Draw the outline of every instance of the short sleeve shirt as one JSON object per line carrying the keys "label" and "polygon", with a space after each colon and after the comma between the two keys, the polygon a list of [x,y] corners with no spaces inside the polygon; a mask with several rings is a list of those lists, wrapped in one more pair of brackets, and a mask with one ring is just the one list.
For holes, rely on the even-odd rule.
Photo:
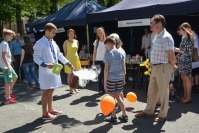
{"label": "short sleeve shirt", "polygon": [[99,41],[95,40],[96,41],[92,44],[95,46],[97,46],[97,50],[96,57],[95,61],[103,61],[105,52],[106,52],[106,45],[105,47],[104,42]]}
{"label": "short sleeve shirt", "polygon": [[119,80],[123,80],[123,76],[124,74],[122,70],[122,65],[125,60],[124,59],[124,55],[123,55],[117,50],[112,50],[110,51],[105,53],[104,59],[104,63],[107,64],[108,64],[109,68],[108,73],[108,80],[114,81]]}
{"label": "short sleeve shirt", "polygon": [[15,55],[21,55],[21,46],[23,46],[23,41],[19,40],[20,41],[14,40],[15,41],[11,42],[10,49],[13,53]]}
{"label": "short sleeve shirt", "polygon": [[169,62],[167,51],[170,50],[174,50],[174,41],[171,35],[165,30],[167,29],[165,29],[160,32],[160,33],[156,35],[152,43],[153,43],[152,46],[150,59],[151,59],[150,61],[152,64],[167,63]]}
{"label": "short sleeve shirt", "polygon": [[25,53],[25,54],[24,58],[23,63],[27,63],[34,62],[33,59],[33,55],[32,54],[28,54],[27,55],[25,46],[20,47],[23,49],[24,49]]}
{"label": "short sleeve shirt", "polygon": [[6,41],[2,41],[0,44],[0,67],[6,69],[7,69],[7,67],[4,62],[2,58],[2,53],[5,52],[7,53],[5,55],[9,65],[10,63],[11,65],[11,54],[9,46],[7,42]]}

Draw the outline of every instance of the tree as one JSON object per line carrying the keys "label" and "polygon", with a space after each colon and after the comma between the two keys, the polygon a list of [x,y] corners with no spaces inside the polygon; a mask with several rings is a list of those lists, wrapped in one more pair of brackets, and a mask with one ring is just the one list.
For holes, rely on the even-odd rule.
{"label": "tree", "polygon": [[[58,5],[60,8],[67,4],[72,2],[76,0],[0,0],[0,6],[1,4],[0,13],[0,30],[2,31],[3,26],[2,28],[3,23],[8,23],[11,25],[13,22],[17,24],[17,32],[22,33],[22,17],[26,16],[29,18],[29,22],[31,22],[37,19],[39,19],[47,16],[57,11],[58,7],[57,9]],[[108,7],[112,6],[121,1],[122,0],[98,0],[98,2],[104,6]],[[0,32],[0,35],[2,35],[2,32]]]}
{"label": "tree", "polygon": [[21,7],[20,0],[16,0],[16,17],[17,31],[18,33],[22,34],[22,25],[21,12]]}
{"label": "tree", "polygon": [[[3,27],[4,22],[5,23],[9,23],[9,27],[11,25],[11,21],[12,23],[15,19],[15,9],[14,4],[15,6],[15,0],[1,0],[0,3],[1,6],[0,11],[0,30],[2,31]],[[2,33],[3,32],[0,32],[0,36],[2,37]]]}
{"label": "tree", "polygon": [[110,7],[120,2],[122,0],[108,0],[107,5],[107,7]]}
{"label": "tree", "polygon": [[57,11],[57,8],[58,0],[50,0],[50,14],[52,14]]}
{"label": "tree", "polygon": [[98,0],[98,2],[102,5],[106,7],[110,7],[120,2],[122,0]]}

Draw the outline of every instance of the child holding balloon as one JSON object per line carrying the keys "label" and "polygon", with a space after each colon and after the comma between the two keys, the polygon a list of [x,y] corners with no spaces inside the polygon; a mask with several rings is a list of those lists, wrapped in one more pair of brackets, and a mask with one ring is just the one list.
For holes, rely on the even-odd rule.
{"label": "child holding balloon", "polygon": [[[122,111],[122,115],[117,119],[120,119],[122,121],[126,122],[128,121],[128,117],[126,114],[126,112],[124,102],[121,93],[123,93],[123,86],[125,83],[125,75],[126,71],[125,64],[125,59],[123,55],[116,49],[116,43],[115,38],[111,37],[108,37],[104,42],[108,51],[105,53],[104,60],[105,65],[104,72],[104,87],[107,93],[114,98],[116,98],[117,101]],[[117,120],[115,109],[114,109],[111,116],[106,118],[105,121],[112,122],[117,122]]]}

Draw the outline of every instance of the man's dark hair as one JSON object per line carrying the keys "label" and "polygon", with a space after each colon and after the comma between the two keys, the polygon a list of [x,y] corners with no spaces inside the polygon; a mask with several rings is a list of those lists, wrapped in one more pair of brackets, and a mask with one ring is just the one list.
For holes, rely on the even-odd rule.
{"label": "man's dark hair", "polygon": [[163,27],[166,27],[166,21],[164,16],[160,14],[157,14],[153,16],[152,19],[155,23],[157,23],[161,22]]}

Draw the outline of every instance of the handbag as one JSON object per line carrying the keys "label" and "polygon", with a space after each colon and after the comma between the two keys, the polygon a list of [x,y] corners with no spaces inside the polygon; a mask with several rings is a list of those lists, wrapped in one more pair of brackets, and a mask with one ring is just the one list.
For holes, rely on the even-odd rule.
{"label": "handbag", "polygon": [[72,88],[77,88],[79,84],[79,77],[73,74],[71,74],[71,78],[69,82],[69,86]]}
{"label": "handbag", "polygon": [[198,50],[198,48],[194,47],[193,46],[192,57],[192,62],[195,62],[199,61]]}

